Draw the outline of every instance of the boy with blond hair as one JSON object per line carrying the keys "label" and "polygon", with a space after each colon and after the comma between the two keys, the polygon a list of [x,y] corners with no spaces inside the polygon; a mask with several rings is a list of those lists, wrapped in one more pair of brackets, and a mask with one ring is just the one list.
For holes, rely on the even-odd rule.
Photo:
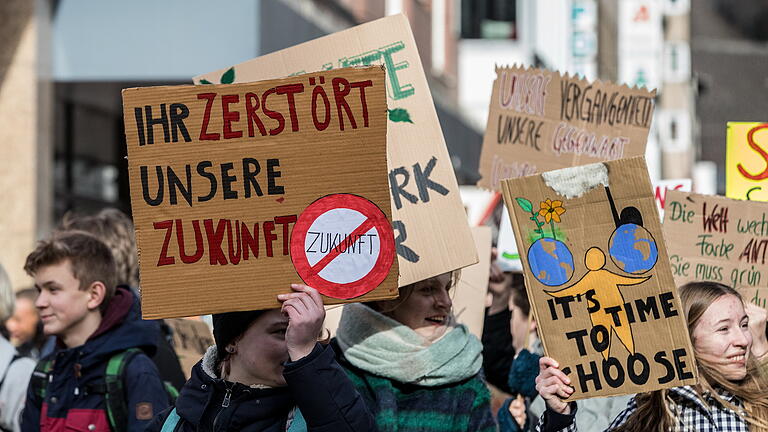
{"label": "boy with blond hair", "polygon": [[37,248],[26,258],[25,271],[34,278],[39,295],[35,304],[39,311],[45,334],[57,336],[59,351],[41,360],[36,369],[27,393],[27,400],[22,419],[22,430],[26,432],[75,430],[92,431],[142,431],[155,414],[168,406],[169,400],[155,366],[148,357],[156,348],[157,335],[151,323],[140,320],[138,300],[129,288],[116,287],[116,265],[109,248],[90,234],[73,231],[60,233],[38,244]]}

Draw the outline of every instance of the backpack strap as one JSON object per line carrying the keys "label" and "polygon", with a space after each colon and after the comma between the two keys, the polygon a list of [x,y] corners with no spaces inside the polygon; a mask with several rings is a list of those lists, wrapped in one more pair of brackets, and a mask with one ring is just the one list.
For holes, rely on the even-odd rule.
{"label": "backpack strap", "polygon": [[169,414],[166,418],[164,422],[162,427],[161,432],[174,432],[181,419],[177,412],[175,407]]}
{"label": "backpack strap", "polygon": [[42,402],[45,399],[47,386],[51,379],[51,371],[53,370],[54,362],[53,357],[41,360],[37,364],[30,379],[30,387],[33,391],[33,393],[39,397]]}
{"label": "backpack strap", "polygon": [[165,391],[168,396],[170,400],[171,404],[174,404],[180,393],[179,392],[169,381],[163,381],[163,386],[164,384]]}
{"label": "backpack strap", "polygon": [[105,374],[105,401],[109,423],[113,432],[123,432],[127,430],[129,420],[128,407],[128,403],[126,399],[124,380],[125,367],[136,355],[142,352],[139,348],[132,348],[116,354],[108,361]]}

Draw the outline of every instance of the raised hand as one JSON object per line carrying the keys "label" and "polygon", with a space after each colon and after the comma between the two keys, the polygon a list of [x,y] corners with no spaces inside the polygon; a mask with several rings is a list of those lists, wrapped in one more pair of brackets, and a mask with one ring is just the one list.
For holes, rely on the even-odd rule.
{"label": "raised hand", "polygon": [[281,312],[288,316],[289,321],[285,337],[290,359],[296,361],[310,354],[314,348],[321,333],[325,315],[322,298],[316,289],[300,284],[292,284],[293,293],[285,294],[280,294],[276,297],[282,302]]}
{"label": "raised hand", "polygon": [[568,403],[562,400],[562,398],[568,398],[574,391],[570,385],[572,380],[559,369],[559,365],[554,359],[547,357],[542,357],[539,362],[540,366],[540,372],[536,379],[536,389],[551,410],[563,414],[570,414],[570,407]]}

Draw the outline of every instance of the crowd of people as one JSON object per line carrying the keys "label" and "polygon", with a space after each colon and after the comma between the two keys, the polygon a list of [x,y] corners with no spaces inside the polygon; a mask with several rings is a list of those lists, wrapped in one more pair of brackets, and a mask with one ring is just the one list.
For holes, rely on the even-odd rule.
{"label": "crowd of people", "polygon": [[212,317],[214,342],[186,378],[173,347],[167,325],[141,319],[137,254],[131,219],[117,210],[107,209],[93,215],[69,217],[28,255],[24,268],[35,285],[15,290],[0,265],[0,320],[4,323],[0,337],[0,431],[328,431],[668,431],[768,431],[768,391],[763,360],[767,357],[766,310],[747,303],[732,287],[710,282],[693,282],[678,288],[700,375],[700,384],[628,396],[567,401],[573,390],[569,377],[559,369],[558,359],[545,357],[522,274],[502,271],[492,258],[483,336],[479,339],[453,317],[453,293],[461,275],[458,270],[402,287],[398,299],[345,305],[334,339],[327,336],[322,296],[312,287],[296,284],[286,288],[278,309],[218,314]]}

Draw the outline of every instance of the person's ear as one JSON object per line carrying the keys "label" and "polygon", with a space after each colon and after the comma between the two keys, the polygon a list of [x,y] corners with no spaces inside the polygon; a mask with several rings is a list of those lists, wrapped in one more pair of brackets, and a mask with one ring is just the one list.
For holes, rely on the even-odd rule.
{"label": "person's ear", "polygon": [[237,351],[237,346],[234,344],[228,344],[225,349],[228,354],[235,354]]}
{"label": "person's ear", "polygon": [[533,332],[533,331],[537,331],[537,323],[535,319],[531,318],[530,321],[530,325],[529,330]]}
{"label": "person's ear", "polygon": [[95,281],[88,287],[87,291],[88,297],[88,301],[87,306],[89,310],[98,310],[103,302],[105,298],[106,292],[106,287],[103,282]]}

